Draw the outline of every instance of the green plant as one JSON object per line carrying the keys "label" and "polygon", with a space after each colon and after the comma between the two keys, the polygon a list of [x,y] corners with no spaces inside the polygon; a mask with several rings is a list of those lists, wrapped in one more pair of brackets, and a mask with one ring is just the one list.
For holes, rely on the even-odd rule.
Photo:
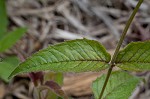
{"label": "green plant", "polygon": [[[135,71],[139,71],[150,70],[150,49],[149,51],[150,45],[150,41],[142,42],[131,43],[125,47],[122,51],[119,51],[128,29],[134,17],[143,1],[144,0],[139,0],[139,1],[131,16],[128,21],[119,41],[112,59],[110,55],[106,50],[99,42],[92,40],[84,39],[80,39],[69,41],[59,44],[53,46],[49,46],[48,48],[41,50],[30,57],[25,61],[23,62],[11,73],[10,78],[11,78],[16,75],[21,73],[34,72],[40,71],[49,70],[57,72],[79,72],[98,71],[109,68],[108,71],[107,75],[104,75],[99,78],[93,82],[92,88],[96,99],[127,99],[140,81],[141,79],[137,77],[133,76],[128,73],[124,71],[116,71],[112,73],[112,68],[116,66],[123,70]],[[60,92],[58,93],[64,97],[62,98],[67,98],[64,94],[60,94]],[[43,84],[50,87],[48,83]],[[60,87],[56,87],[57,90]],[[57,86],[56,82],[55,85]]]}
{"label": "green plant", "polygon": [[[5,0],[0,0],[0,21],[1,19],[0,26],[0,53],[6,52],[5,51],[13,46],[23,35],[26,31],[26,28],[18,28],[13,31],[9,32],[7,32],[8,19],[7,14],[5,2]],[[18,61],[17,57],[13,56],[9,57],[7,57],[3,59],[1,57],[0,60],[0,78],[7,82],[8,82],[8,77],[15,67],[19,64],[19,59]]]}

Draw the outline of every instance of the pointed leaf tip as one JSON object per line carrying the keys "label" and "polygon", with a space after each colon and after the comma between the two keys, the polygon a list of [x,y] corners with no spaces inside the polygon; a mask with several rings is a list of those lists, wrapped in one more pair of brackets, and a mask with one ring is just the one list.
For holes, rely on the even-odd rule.
{"label": "pointed leaf tip", "polygon": [[34,54],[24,62],[19,65],[13,72],[10,76],[11,77],[19,73],[23,73],[39,71],[49,70],[57,72],[80,72],[95,71],[99,71],[108,68],[109,66],[108,64],[110,60],[110,54],[106,52],[106,49],[98,42],[93,40],[83,39],[76,39],[78,40],[73,40],[64,42],[53,46],[49,46],[48,48],[41,50],[38,52]]}

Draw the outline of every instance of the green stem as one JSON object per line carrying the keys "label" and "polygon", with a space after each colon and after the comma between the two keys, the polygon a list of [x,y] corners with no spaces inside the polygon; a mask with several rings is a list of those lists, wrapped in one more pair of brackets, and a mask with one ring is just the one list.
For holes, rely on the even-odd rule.
{"label": "green stem", "polygon": [[106,87],[108,81],[111,74],[111,72],[113,68],[113,66],[110,66],[109,70],[108,70],[106,78],[102,89],[101,93],[99,97],[99,99],[101,99],[104,91]]}
{"label": "green stem", "polygon": [[116,49],[112,59],[111,62],[111,64],[114,64],[116,60],[116,58],[119,52],[119,50],[125,37],[128,30],[136,14],[137,13],[140,6],[144,0],[139,0],[139,1],[134,10],[133,11],[133,12],[127,22],[122,34],[119,41]]}
{"label": "green stem", "polygon": [[103,87],[99,97],[99,99],[101,99],[103,95],[105,89],[110,76],[113,68],[115,66],[115,62],[118,54],[121,46],[125,37],[130,26],[132,21],[133,21],[134,18],[140,6],[144,0],[139,0],[139,1],[134,10],[133,11],[133,12],[127,22],[122,34],[118,43],[115,51],[111,61],[110,60],[110,65],[111,65],[107,73],[107,74]]}

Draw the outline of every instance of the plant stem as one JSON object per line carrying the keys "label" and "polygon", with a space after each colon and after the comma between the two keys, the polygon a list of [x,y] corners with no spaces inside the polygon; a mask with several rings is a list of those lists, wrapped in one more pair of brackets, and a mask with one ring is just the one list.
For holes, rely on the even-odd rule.
{"label": "plant stem", "polygon": [[134,18],[140,6],[144,0],[139,0],[139,1],[132,13],[130,17],[127,22],[122,34],[118,43],[116,49],[114,53],[111,61],[110,62],[110,67],[107,73],[107,74],[103,87],[99,97],[99,99],[103,98],[102,97],[107,84],[113,68],[115,66],[115,62],[118,54],[121,46],[125,37],[130,26],[132,21],[133,21]]}
{"label": "plant stem", "polygon": [[121,36],[116,49],[112,59],[111,62],[111,64],[114,64],[116,60],[116,58],[119,52],[119,50],[125,37],[130,25],[131,25],[131,23],[133,20],[136,14],[137,13],[140,6],[144,0],[139,0],[139,1],[132,13],[126,24],[126,25]]}
{"label": "plant stem", "polygon": [[101,99],[104,91],[106,87],[108,81],[111,74],[111,72],[113,68],[113,66],[110,66],[109,70],[108,70],[106,78],[102,89],[101,93],[99,97],[99,99]]}

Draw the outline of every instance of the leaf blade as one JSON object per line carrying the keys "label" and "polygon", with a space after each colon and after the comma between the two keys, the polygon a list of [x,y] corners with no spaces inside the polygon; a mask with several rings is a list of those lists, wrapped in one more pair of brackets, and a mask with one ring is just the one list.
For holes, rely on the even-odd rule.
{"label": "leaf blade", "polygon": [[11,76],[12,76],[20,72],[22,73],[25,72],[37,71],[44,70],[51,70],[57,72],[79,72],[92,71],[96,71],[104,69],[108,67],[108,63],[110,60],[110,54],[106,52],[106,51],[103,46],[96,41],[92,40],[82,39],[77,39],[79,40],[75,40],[69,41],[52,46],[49,46],[49,47],[45,49],[40,51],[32,56],[33,57],[26,59],[28,60],[24,62],[18,66],[12,74]]}
{"label": "leaf blade", "polygon": [[139,71],[150,70],[150,41],[147,41],[143,42],[133,42],[127,45],[124,49],[120,51],[117,57],[116,62],[116,66],[120,67],[121,69],[135,71]]}
{"label": "leaf blade", "polygon": [[0,62],[0,78],[7,82],[10,80],[8,78],[12,71],[16,68],[19,63],[19,59],[18,61],[17,57],[13,56],[14,57],[10,56],[12,57],[8,57],[2,60],[4,61]]}
{"label": "leaf blade", "polygon": [[6,6],[5,2],[7,1],[4,0],[0,0],[0,20],[1,18],[0,27],[0,40],[2,38],[7,31],[8,20],[7,15]]}
{"label": "leaf blade", "polygon": [[[128,99],[138,83],[139,83],[140,79],[136,77],[132,77],[134,76],[128,74],[128,73],[122,71],[118,71],[113,73],[112,74],[110,77],[105,90],[103,95],[102,99]],[[94,93],[95,98],[98,99],[100,93],[102,89],[106,76],[107,75],[102,75],[102,76],[98,78],[94,81],[92,85],[92,89]]]}
{"label": "leaf blade", "polygon": [[17,29],[9,33],[3,37],[0,41],[0,52],[3,52],[14,45],[18,39],[20,39],[25,32],[26,32],[26,28],[17,28]]}

